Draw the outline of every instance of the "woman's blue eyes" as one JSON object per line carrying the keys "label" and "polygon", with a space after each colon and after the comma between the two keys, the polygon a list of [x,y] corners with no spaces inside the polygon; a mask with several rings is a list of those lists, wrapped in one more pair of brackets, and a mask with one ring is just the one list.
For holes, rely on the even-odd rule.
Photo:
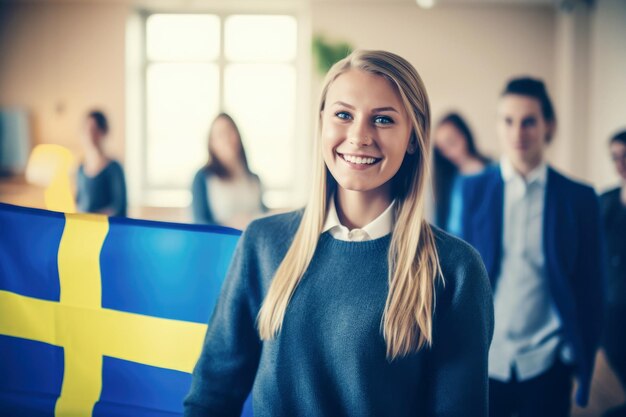
{"label": "woman's blue eyes", "polygon": [[392,124],[393,122],[393,121],[390,117],[384,116],[376,116],[374,119],[374,123],[379,124],[387,125],[388,124]]}
{"label": "woman's blue eyes", "polygon": [[[394,123],[393,119],[387,116],[374,116],[372,120],[373,123],[379,125],[387,125],[392,124]],[[336,112],[336,117],[342,120],[352,120],[352,115],[346,112]]]}

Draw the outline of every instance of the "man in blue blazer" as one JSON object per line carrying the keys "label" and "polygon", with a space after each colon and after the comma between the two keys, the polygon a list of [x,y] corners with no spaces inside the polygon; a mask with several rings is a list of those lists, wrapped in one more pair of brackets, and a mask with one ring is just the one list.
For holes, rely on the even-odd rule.
{"label": "man in blue blazer", "polygon": [[487,268],[494,292],[495,326],[489,358],[490,394],[490,416],[549,417],[568,416],[571,404],[570,398],[574,375],[579,383],[575,401],[582,406],[587,404],[596,351],[601,335],[604,304],[604,282],[601,252],[599,204],[594,189],[565,177],[547,165],[544,156],[556,126],[555,112],[543,82],[528,77],[509,81],[500,99],[498,107],[498,132],[504,151],[502,162],[465,181],[463,192],[462,237],[479,251]]}

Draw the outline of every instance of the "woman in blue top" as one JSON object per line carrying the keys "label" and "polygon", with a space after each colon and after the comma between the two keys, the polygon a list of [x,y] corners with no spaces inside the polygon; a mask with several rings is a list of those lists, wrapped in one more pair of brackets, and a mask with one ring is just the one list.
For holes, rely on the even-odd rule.
{"label": "woman in blue top", "polygon": [[319,107],[319,137],[314,155],[314,183],[306,209],[253,221],[240,240],[217,305],[210,321],[201,356],[194,370],[191,390],[185,401],[185,416],[238,416],[251,389],[255,416],[404,416],[487,417],[487,356],[493,328],[492,300],[486,272],[478,254],[469,245],[429,225],[424,219],[424,191],[428,180],[430,107],[425,88],[412,64],[390,52],[357,50],[334,65],[327,75]]}
{"label": "woman in blue top", "polygon": [[110,216],[127,216],[127,203],[126,188],[123,168],[119,162],[109,157],[104,150],[104,142],[109,131],[108,121],[103,112],[94,110],[87,115],[82,142],[84,153],[84,159],[78,170],[77,177],[77,207],[79,211],[104,214]]}
{"label": "woman in blue top", "polygon": [[450,113],[442,118],[435,129],[434,135],[435,149],[433,154],[434,166],[434,191],[436,216],[435,221],[438,226],[451,233],[459,235],[461,231],[460,221],[462,204],[461,193],[463,180],[466,176],[478,174],[490,163],[489,159],[480,153],[476,147],[473,135],[468,125],[458,113]]}
{"label": "woman in blue top", "polygon": [[227,113],[220,113],[212,122],[209,133],[208,148],[209,160],[195,175],[192,185],[192,209],[194,222],[201,224],[218,224],[243,229],[252,220],[264,211],[264,206],[262,202],[262,187],[259,179],[249,168],[239,129],[232,118]]}

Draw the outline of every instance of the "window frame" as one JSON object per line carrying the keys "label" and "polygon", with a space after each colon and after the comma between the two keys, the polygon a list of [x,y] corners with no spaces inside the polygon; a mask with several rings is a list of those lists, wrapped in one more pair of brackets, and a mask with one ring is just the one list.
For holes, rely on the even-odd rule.
{"label": "window frame", "polygon": [[[149,59],[147,48],[147,22],[149,17],[156,14],[206,14],[218,17],[220,25],[219,55],[216,61],[206,61],[217,65],[219,77],[218,107],[223,110],[225,102],[225,80],[224,75],[229,64],[259,64],[278,63],[292,66],[296,76],[295,110],[293,138],[295,142],[293,149],[294,154],[286,156],[294,159],[294,171],[289,173],[293,178],[289,185],[284,187],[266,188],[265,192],[279,196],[279,204],[270,204],[271,208],[293,208],[301,206],[306,199],[311,162],[308,156],[311,145],[311,136],[310,117],[307,110],[310,106],[310,87],[311,65],[309,50],[311,37],[310,30],[309,10],[301,4],[280,3],[263,10],[253,7],[241,7],[231,4],[226,7],[197,10],[174,9],[143,9],[136,12],[140,35],[139,43],[141,52],[139,67],[141,72],[134,89],[138,95],[137,103],[127,109],[127,116],[137,119],[135,130],[127,128],[127,137],[134,136],[136,142],[127,164],[138,177],[129,185],[129,199],[132,205],[162,207],[188,207],[191,201],[190,186],[184,189],[150,184],[148,178],[148,161],[146,153],[148,146],[148,103],[147,76],[148,68],[155,63],[166,62],[178,62],[183,63],[195,61],[162,61]],[[228,17],[236,15],[291,16],[297,21],[297,37],[296,54],[293,60],[286,61],[249,60],[241,61],[230,61],[226,58],[225,47],[225,24]],[[127,140],[127,149],[129,149],[131,140]],[[207,129],[210,122],[207,118]]]}

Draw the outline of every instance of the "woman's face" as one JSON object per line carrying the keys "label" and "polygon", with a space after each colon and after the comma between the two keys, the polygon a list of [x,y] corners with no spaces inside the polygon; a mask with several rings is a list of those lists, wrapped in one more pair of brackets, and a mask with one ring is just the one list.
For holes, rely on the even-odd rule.
{"label": "woman's face", "polygon": [[467,140],[458,128],[451,123],[443,123],[436,129],[434,137],[435,145],[442,155],[456,166],[458,167],[468,155]]}
{"label": "woman's face", "polygon": [[211,141],[210,145],[214,154],[219,160],[223,164],[230,166],[240,162],[240,154],[241,152],[239,138],[237,132],[231,123],[226,118],[220,117],[213,123],[211,134]]}
{"label": "woman's face", "polygon": [[99,147],[104,134],[102,133],[93,117],[89,116],[85,120],[83,127],[82,140],[84,147],[92,148],[90,147]]}
{"label": "woman's face", "polygon": [[610,145],[610,151],[612,160],[618,173],[624,182],[626,179],[626,144],[618,141],[613,141]]}
{"label": "woman's face", "polygon": [[386,78],[356,69],[352,69],[342,74],[334,80],[327,93],[324,110],[321,115],[322,119],[321,141],[324,162],[341,189],[370,193],[390,199],[391,191],[391,180],[398,171],[406,154],[412,129],[411,123],[397,91]]}

